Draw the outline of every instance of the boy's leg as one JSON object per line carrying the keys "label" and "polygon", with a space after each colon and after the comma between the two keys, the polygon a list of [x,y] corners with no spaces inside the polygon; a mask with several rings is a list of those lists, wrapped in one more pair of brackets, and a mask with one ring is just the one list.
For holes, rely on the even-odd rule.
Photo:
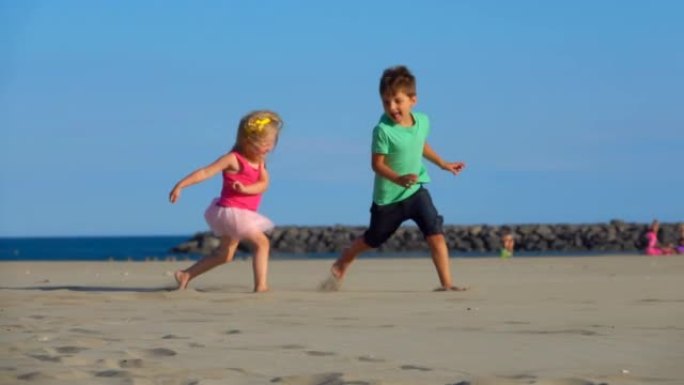
{"label": "boy's leg", "polygon": [[434,234],[436,235],[427,236],[426,240],[431,251],[432,260],[436,268],[442,289],[446,290],[450,290],[453,288],[450,268],[450,264],[447,245],[443,234]]}
{"label": "boy's leg", "polygon": [[233,260],[239,241],[223,236],[225,237],[221,237],[221,242],[218,249],[217,249],[211,254],[202,258],[190,267],[184,270],[180,270],[175,272],[174,276],[178,284],[178,289],[185,289],[190,281],[197,276],[221,264],[230,262]]}
{"label": "boy's leg", "polygon": [[450,268],[450,263],[447,244],[443,234],[438,234],[426,237],[426,239],[431,251],[432,259],[437,271],[441,286],[435,291],[464,291],[468,289],[466,287],[456,286],[452,284],[452,280]]}
{"label": "boy's leg", "polygon": [[359,254],[373,248],[365,242],[364,237],[358,237],[352,244],[352,245],[344,249],[341,256],[334,263],[331,269],[331,273],[336,279],[341,280],[344,276],[348,267],[356,258]]}
{"label": "boy's leg", "polygon": [[433,263],[436,268],[441,287],[437,290],[466,290],[463,288],[453,286],[452,281],[448,249],[443,233],[443,218],[438,213],[433,203],[430,195],[427,189],[422,188],[411,198],[410,207],[411,217],[417,224],[424,236],[430,249]]}
{"label": "boy's leg", "polygon": [[340,280],[344,277],[348,268],[358,255],[367,250],[378,247],[388,239],[398,228],[405,219],[404,206],[402,202],[380,206],[374,203],[370,209],[371,215],[370,224],[368,228],[361,237],[357,238],[349,247],[344,249],[340,258],[336,260],[331,269],[331,273],[335,279]]}
{"label": "boy's leg", "polygon": [[270,246],[270,242],[267,236],[261,232],[256,232],[245,239],[254,246],[254,253],[252,267],[253,267],[254,287],[254,292],[263,292],[268,291],[267,277],[268,273],[268,267]]}

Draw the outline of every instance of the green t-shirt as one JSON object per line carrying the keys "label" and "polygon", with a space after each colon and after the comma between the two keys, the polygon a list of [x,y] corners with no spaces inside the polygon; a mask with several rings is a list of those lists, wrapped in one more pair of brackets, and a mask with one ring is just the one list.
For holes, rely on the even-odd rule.
{"label": "green t-shirt", "polygon": [[374,204],[384,205],[401,201],[411,196],[419,189],[421,184],[428,183],[430,179],[422,160],[423,156],[423,148],[430,130],[428,117],[423,113],[413,112],[414,126],[406,127],[397,124],[384,114],[373,131],[372,152],[376,154],[384,154],[386,163],[390,168],[400,175],[412,173],[418,175],[418,182],[409,188],[402,187],[379,175],[375,174],[373,197]]}

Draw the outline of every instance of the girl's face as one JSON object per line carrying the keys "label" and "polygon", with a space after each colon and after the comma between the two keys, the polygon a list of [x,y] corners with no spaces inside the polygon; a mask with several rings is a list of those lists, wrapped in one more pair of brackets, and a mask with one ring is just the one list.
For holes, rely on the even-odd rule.
{"label": "girl's face", "polygon": [[407,95],[404,91],[399,91],[393,94],[389,94],[382,97],[383,107],[386,115],[392,119],[397,124],[408,127],[414,124],[413,118],[411,114],[412,109],[416,103],[418,97]]}
{"label": "girl's face", "polygon": [[249,140],[246,147],[246,151],[249,152],[248,156],[258,159],[265,159],[268,153],[272,151],[275,146],[277,138],[277,132],[274,130],[269,130],[262,138],[251,140]]}

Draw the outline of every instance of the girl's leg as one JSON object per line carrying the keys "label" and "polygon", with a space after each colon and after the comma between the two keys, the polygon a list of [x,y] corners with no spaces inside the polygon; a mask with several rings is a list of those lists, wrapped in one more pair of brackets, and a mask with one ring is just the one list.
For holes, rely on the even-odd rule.
{"label": "girl's leg", "polygon": [[431,251],[432,259],[437,271],[441,286],[436,290],[443,291],[448,290],[461,291],[466,289],[461,287],[453,286],[452,283],[448,250],[443,234],[437,234],[426,237],[427,242]]}
{"label": "girl's leg", "polygon": [[187,269],[178,271],[174,273],[175,278],[178,283],[178,289],[185,289],[190,281],[194,278],[213,268],[222,264],[231,262],[233,260],[239,241],[223,236],[221,239],[220,247],[211,254],[202,258]]}
{"label": "girl's leg", "polygon": [[264,292],[268,291],[267,274],[268,276],[268,265],[270,246],[270,242],[267,236],[261,232],[256,232],[245,239],[253,245],[254,249],[253,265],[254,283],[254,292]]}

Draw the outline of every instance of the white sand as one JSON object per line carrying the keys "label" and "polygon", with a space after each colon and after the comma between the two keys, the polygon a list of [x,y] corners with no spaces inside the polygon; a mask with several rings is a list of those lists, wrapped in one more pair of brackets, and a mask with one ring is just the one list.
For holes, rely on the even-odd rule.
{"label": "white sand", "polygon": [[488,259],[452,259],[456,283],[471,286],[470,292],[432,292],[438,283],[430,259],[361,259],[352,267],[340,292],[317,292],[316,287],[326,276],[331,261],[272,261],[270,273],[271,293],[252,294],[251,262],[241,261],[218,268],[192,282],[185,292],[166,291],[175,284],[170,272],[188,266],[188,262],[0,263],[0,384],[152,384],[175,385],[238,384],[323,385],[404,384],[538,384],[561,385],[635,384],[684,385],[684,257],[611,256],[607,257]]}

